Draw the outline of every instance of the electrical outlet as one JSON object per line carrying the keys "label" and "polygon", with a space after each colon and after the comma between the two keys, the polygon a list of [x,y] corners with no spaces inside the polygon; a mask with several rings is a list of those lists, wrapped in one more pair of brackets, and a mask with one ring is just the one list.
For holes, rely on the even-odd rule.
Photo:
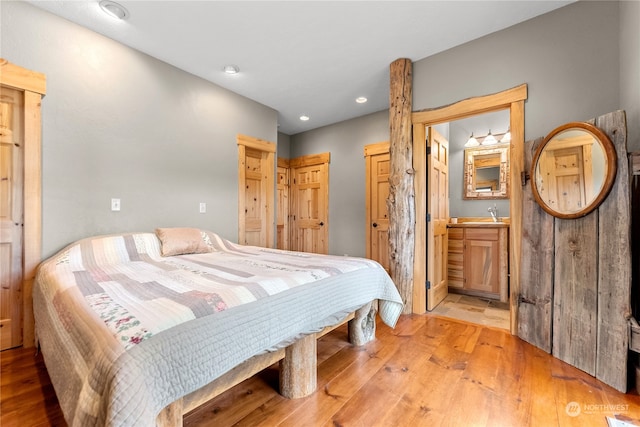
{"label": "electrical outlet", "polygon": [[121,202],[119,198],[112,198],[111,201],[111,210],[114,211],[120,211],[121,209]]}
{"label": "electrical outlet", "polygon": [[199,212],[202,213],[206,213],[206,203],[204,202],[200,202],[199,207]]}

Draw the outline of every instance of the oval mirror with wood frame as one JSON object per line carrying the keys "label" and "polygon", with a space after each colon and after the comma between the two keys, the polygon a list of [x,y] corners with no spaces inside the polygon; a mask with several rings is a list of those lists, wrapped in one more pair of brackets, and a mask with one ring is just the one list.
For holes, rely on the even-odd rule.
{"label": "oval mirror with wood frame", "polygon": [[615,148],[605,133],[595,126],[584,122],[570,122],[555,129],[546,137],[536,150],[532,163],[531,175],[533,195],[540,206],[548,213],[558,218],[569,219],[582,217],[593,211],[604,200],[611,189],[617,172],[617,157]]}

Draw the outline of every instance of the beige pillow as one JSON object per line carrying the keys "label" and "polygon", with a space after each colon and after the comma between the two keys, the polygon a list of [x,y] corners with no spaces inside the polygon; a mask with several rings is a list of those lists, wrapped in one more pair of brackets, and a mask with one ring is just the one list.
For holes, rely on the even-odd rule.
{"label": "beige pillow", "polygon": [[171,256],[185,254],[202,253],[206,253],[211,251],[209,247],[204,241],[200,230],[195,228],[158,228],[154,231],[161,242],[161,248],[162,256]]}

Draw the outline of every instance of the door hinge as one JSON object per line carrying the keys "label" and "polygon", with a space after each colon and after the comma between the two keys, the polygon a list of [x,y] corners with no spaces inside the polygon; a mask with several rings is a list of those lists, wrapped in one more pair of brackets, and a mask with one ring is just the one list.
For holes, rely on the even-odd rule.
{"label": "door hinge", "polygon": [[431,217],[430,213],[427,213],[427,217],[426,218],[427,222],[430,222],[431,221]]}
{"label": "door hinge", "polygon": [[430,281],[427,280],[425,286],[426,284],[426,288],[427,290],[431,289],[431,285]]}
{"label": "door hinge", "polygon": [[426,153],[427,157],[429,155],[431,155],[431,148],[432,147],[428,146],[426,148]]}

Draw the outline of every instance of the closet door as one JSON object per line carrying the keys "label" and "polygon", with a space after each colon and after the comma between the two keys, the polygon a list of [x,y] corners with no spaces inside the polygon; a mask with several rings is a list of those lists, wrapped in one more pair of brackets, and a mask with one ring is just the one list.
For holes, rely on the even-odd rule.
{"label": "closet door", "polygon": [[0,57],[0,251],[0,341],[2,348],[20,346],[33,347],[35,343],[32,291],[37,266],[41,262],[42,246],[41,181],[41,110],[42,98],[46,92],[46,78],[43,74],[20,67]]}
{"label": "closet door", "polygon": [[325,254],[328,254],[328,231],[329,167],[330,153],[306,156],[293,159],[290,162],[291,169],[293,202],[291,210],[292,219],[291,228],[292,234],[290,242],[292,250]]}
{"label": "closet door", "polygon": [[0,350],[15,347],[22,344],[22,280],[23,274],[22,265],[23,243],[22,225],[23,221],[23,194],[24,190],[23,173],[23,93],[13,89],[2,87],[0,91]]}
{"label": "closet door", "polygon": [[389,178],[390,166],[389,141],[365,146],[366,186],[366,257],[378,261],[388,272],[390,267],[389,256],[389,218],[387,204],[387,199],[389,195]]}
{"label": "closet door", "polygon": [[238,200],[239,206],[238,229],[238,243],[245,245],[268,247],[274,247],[274,240],[275,196],[274,192],[275,182],[275,156],[276,144],[241,135],[237,136],[238,149]]}

